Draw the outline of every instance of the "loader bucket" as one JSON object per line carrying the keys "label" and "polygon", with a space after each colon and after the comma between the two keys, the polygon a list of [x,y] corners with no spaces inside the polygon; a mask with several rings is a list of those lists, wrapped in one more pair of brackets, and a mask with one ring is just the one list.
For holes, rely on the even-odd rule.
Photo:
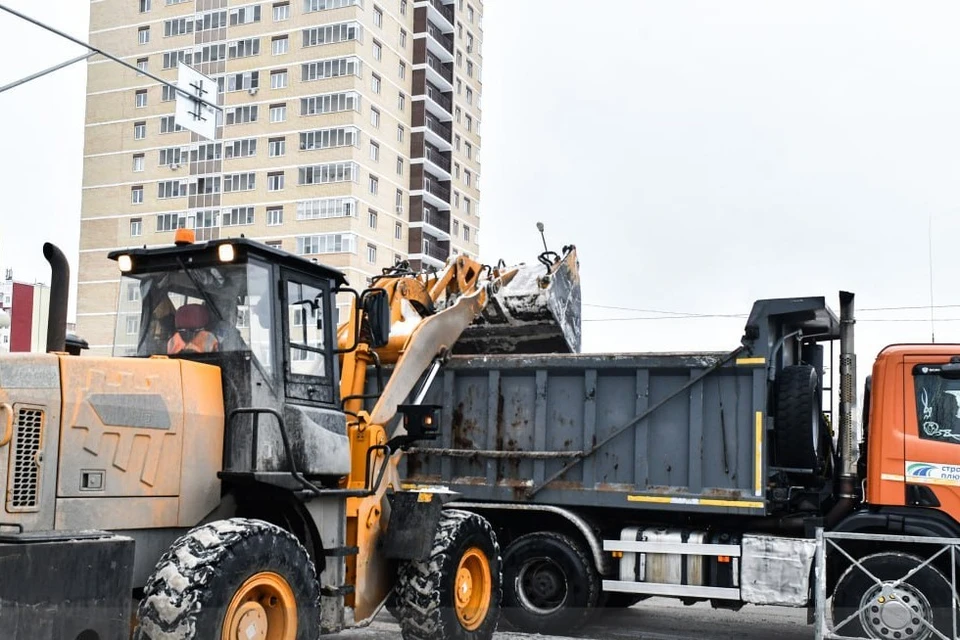
{"label": "loader bucket", "polygon": [[552,253],[542,255],[543,262],[521,264],[512,280],[491,297],[481,314],[463,333],[453,349],[454,354],[567,353],[579,353],[581,346],[581,293],[576,248],[566,246],[562,257]]}

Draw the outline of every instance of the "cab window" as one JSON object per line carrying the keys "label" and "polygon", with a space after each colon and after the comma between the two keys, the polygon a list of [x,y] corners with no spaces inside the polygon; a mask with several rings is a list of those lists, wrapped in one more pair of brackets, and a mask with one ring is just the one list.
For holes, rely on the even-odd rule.
{"label": "cab window", "polygon": [[331,363],[329,350],[328,293],[325,285],[290,275],[285,282],[285,322],[287,338],[287,395],[294,398],[327,403],[332,402],[333,394],[331,376]]}
{"label": "cab window", "polygon": [[913,372],[915,384],[917,417],[919,430],[919,437],[923,439],[960,444],[960,375],[954,372],[945,370],[944,365],[922,365],[915,365]]}

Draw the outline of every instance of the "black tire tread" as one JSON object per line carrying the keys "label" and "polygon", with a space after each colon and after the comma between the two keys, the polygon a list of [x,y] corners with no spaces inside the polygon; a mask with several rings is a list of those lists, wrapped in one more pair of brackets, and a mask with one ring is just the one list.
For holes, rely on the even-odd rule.
{"label": "black tire tread", "polygon": [[[819,465],[818,439],[813,439],[810,421],[813,402],[818,408],[816,413],[819,417],[819,404],[816,391],[817,385],[816,369],[808,365],[785,366],[778,377],[776,423],[777,463],[781,466],[792,468],[818,469]],[[811,382],[814,388],[811,394]]]}
{"label": "black tire tread", "polygon": [[[259,520],[234,518],[217,521],[196,527],[180,538],[163,554],[147,583],[139,607],[133,640],[179,640],[197,638],[197,615],[202,609],[208,594],[207,585],[221,561],[237,543],[252,536],[265,534],[283,538],[297,545],[306,558],[307,553],[295,536],[275,525]],[[316,584],[316,572],[312,562],[307,562],[307,569],[311,578]],[[314,605],[319,607],[319,597]]]}
{"label": "black tire tread", "polygon": [[[427,560],[406,562],[401,565],[397,587],[397,614],[403,640],[462,640],[466,638],[489,639],[499,617],[499,606],[502,596],[499,569],[501,565],[500,548],[492,528],[487,520],[477,514],[461,510],[444,509],[434,537],[430,556]],[[452,625],[445,624],[441,599],[441,580],[446,579],[452,563],[455,570],[457,559],[452,557],[453,547],[463,531],[476,527],[493,542],[496,562],[491,565],[495,591],[491,607],[495,608],[495,619],[486,632],[482,632],[485,625],[475,633],[466,633]]]}
{"label": "black tire tread", "polygon": [[588,606],[564,611],[564,615],[559,619],[544,621],[532,627],[512,609],[504,608],[504,617],[514,626],[524,632],[547,634],[564,634],[575,631],[585,625],[596,612],[600,599],[602,583],[599,575],[595,570],[593,561],[581,545],[569,536],[554,532],[545,531],[525,534],[514,540],[511,546],[532,539],[549,539],[567,547],[573,552],[588,578],[586,581]]}

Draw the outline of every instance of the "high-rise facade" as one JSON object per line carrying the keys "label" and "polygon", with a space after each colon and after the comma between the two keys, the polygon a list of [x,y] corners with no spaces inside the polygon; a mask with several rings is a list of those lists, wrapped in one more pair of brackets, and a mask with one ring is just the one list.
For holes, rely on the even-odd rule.
{"label": "high-rise facade", "polygon": [[172,244],[176,228],[195,228],[197,240],[245,235],[343,270],[354,287],[363,288],[367,279],[403,258],[416,268],[440,267],[451,254],[478,255],[482,2],[471,0],[288,0],[252,2],[233,0],[96,0],[91,3],[90,42],[169,82],[175,82],[180,61],[217,80],[222,108],[214,141],[180,129],[174,121],[174,91],[145,75],[101,58],[89,63],[76,332],[90,343],[92,354],[109,352],[115,340],[119,272],[105,254],[119,247]]}

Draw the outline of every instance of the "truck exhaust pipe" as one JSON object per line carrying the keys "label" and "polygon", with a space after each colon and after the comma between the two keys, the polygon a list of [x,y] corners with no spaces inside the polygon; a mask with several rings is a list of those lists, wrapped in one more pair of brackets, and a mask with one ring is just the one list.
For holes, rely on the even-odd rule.
{"label": "truck exhaust pipe", "polygon": [[[839,448],[841,455],[840,477],[842,481],[856,480],[858,472],[859,446],[859,430],[856,392],[857,386],[855,345],[854,336],[854,293],[840,291],[840,397],[839,416],[840,420],[839,439]],[[846,487],[856,483],[841,482]]]}
{"label": "truck exhaust pipe", "polygon": [[67,314],[69,299],[69,292],[70,272],[69,263],[60,249],[49,242],[43,244],[43,255],[50,264],[51,272],[50,300],[48,318],[46,348],[47,352],[64,352],[66,348],[66,336]]}

